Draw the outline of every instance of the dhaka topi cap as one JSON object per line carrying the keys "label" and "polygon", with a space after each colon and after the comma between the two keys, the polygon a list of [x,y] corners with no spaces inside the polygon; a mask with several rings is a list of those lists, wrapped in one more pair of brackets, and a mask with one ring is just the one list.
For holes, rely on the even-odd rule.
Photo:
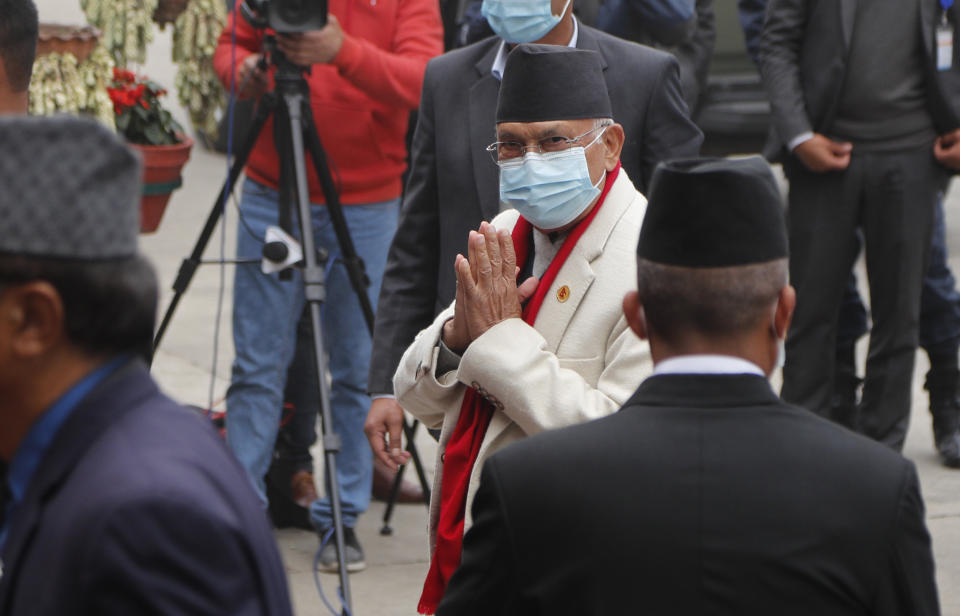
{"label": "dhaka topi cap", "polygon": [[653,173],[646,211],[640,234],[637,252],[639,257],[659,264],[687,267],[726,267],[763,263],[788,257],[788,246],[782,197],[769,165],[759,156],[736,159],[710,158],[682,159],[661,163]]}
{"label": "dhaka topi cap", "polygon": [[511,51],[507,58],[500,88],[495,122],[532,122],[586,119],[605,119],[614,117],[604,77],[600,54],[594,51],[577,49],[565,46],[530,44],[519,44]]}
{"label": "dhaka topi cap", "polygon": [[0,254],[86,260],[120,259],[136,255],[139,229],[140,168],[139,160],[116,135],[94,121],[65,116],[53,117],[12,116],[0,118]]}

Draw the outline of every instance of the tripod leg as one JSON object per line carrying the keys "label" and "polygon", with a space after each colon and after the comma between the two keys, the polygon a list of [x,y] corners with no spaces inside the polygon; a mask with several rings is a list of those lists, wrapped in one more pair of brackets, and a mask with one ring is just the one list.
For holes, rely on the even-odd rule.
{"label": "tripod leg", "polygon": [[[310,109],[307,106],[304,110],[304,137],[316,169],[326,200],[328,211],[334,228],[348,274],[361,306],[369,331],[373,335],[374,311],[366,291],[370,281],[365,273],[364,263],[357,253],[351,237],[338,195],[326,161],[326,155],[318,135]],[[430,489],[418,451],[414,444],[411,453],[423,491],[429,504]],[[412,446],[415,427],[411,428],[404,419],[403,428],[409,442]]]}
{"label": "tripod leg", "polygon": [[339,573],[345,613],[351,611],[352,603],[346,559],[343,516],[337,474],[336,458],[341,448],[340,438],[333,430],[333,422],[326,376],[326,367],[320,311],[325,298],[324,271],[318,262],[313,233],[311,211],[305,162],[303,113],[304,103],[303,95],[297,91],[282,95],[286,113],[289,119],[290,137],[295,174],[295,193],[305,264],[303,275],[305,294],[312,326],[313,349],[316,361],[321,416],[326,470],[328,474],[328,497],[330,501],[334,526],[334,537],[339,563]]}
{"label": "tripod leg", "polygon": [[[423,492],[426,505],[429,510],[431,495],[431,491],[427,481],[425,473],[413,439],[420,420],[414,420],[411,424],[404,423],[404,431],[407,438],[406,451],[410,452]],[[403,478],[407,465],[403,465],[399,469],[394,480],[383,517],[383,525],[380,531],[380,535],[391,535],[393,531],[390,523]]]}
{"label": "tripod leg", "polygon": [[405,466],[401,466],[395,475],[387,502],[386,508],[383,515],[383,526],[381,527],[380,534],[386,536],[392,535],[393,531],[390,522],[396,503],[400,488],[402,483]]}
{"label": "tripod leg", "polygon": [[419,421],[415,420],[409,425],[404,418],[403,428],[407,441],[406,450],[411,453],[411,458],[413,462],[425,499],[428,509],[431,497],[431,491],[429,482],[427,480],[425,470],[420,456],[414,440]]}
{"label": "tripod leg", "polygon": [[365,272],[364,263],[357,253],[344,215],[338,194],[327,163],[327,159],[314,122],[311,110],[307,107],[303,110],[304,124],[304,136],[307,149],[311,155],[321,184],[330,218],[336,234],[341,253],[349,278],[358,298],[369,331],[372,337],[374,321],[374,311],[367,292],[370,282]]}
{"label": "tripod leg", "polygon": [[174,294],[155,335],[153,343],[154,353],[159,346],[175,311],[193,278],[200,263],[207,245],[226,207],[226,198],[232,192],[237,180],[242,173],[248,158],[268,118],[275,108],[277,103],[276,96],[271,93],[264,96],[258,108],[252,125],[241,148],[237,152],[228,177],[224,183],[190,256],[183,261],[172,287]]}

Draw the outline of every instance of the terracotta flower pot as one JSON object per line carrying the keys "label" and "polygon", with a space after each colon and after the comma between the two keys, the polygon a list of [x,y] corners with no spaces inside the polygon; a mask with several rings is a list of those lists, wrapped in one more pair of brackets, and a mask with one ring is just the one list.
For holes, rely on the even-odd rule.
{"label": "terracotta flower pot", "polygon": [[78,63],[84,62],[90,55],[96,46],[101,33],[98,29],[91,26],[79,26],[48,24],[40,24],[37,48],[37,56],[53,53],[70,53],[77,59]]}
{"label": "terracotta flower pot", "polygon": [[171,193],[182,185],[181,170],[189,158],[194,141],[186,135],[178,134],[181,143],[173,145],[152,146],[133,144],[129,144],[141,153],[143,164],[143,194],[141,202],[141,233],[151,233],[157,230],[170,198]]}

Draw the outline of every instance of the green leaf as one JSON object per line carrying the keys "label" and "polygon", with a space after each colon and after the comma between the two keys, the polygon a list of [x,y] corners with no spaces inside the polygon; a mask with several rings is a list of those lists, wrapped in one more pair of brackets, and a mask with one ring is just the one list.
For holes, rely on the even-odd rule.
{"label": "green leaf", "polygon": [[151,145],[166,145],[167,137],[162,129],[157,124],[152,124],[145,126],[144,135]]}
{"label": "green leaf", "polygon": [[171,116],[170,120],[169,125],[173,132],[178,132],[185,133],[183,127]]}

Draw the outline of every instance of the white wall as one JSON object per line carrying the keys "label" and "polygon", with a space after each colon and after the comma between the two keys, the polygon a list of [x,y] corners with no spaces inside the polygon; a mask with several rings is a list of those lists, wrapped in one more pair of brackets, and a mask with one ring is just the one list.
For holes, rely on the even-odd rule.
{"label": "white wall", "polygon": [[38,9],[40,21],[46,23],[69,24],[85,24],[86,20],[80,6],[79,0],[34,0]]}

